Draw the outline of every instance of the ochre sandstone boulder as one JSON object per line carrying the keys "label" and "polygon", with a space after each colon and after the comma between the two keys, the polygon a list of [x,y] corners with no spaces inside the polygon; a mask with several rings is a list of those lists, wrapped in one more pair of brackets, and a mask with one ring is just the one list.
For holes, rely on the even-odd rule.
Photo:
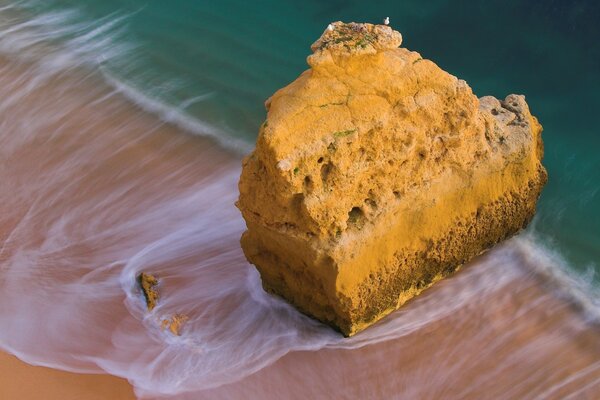
{"label": "ochre sandstone boulder", "polygon": [[541,163],[543,152],[540,123],[531,114],[523,96],[509,95],[504,101],[489,97],[477,98],[465,81],[455,78],[415,52],[400,47],[401,35],[387,26],[335,22],[312,47],[308,62],[311,68],[266,101],[267,118],[260,130],[255,151],[245,158],[239,184],[240,196],[237,204],[248,226],[240,241],[247,259],[258,268],[265,289],[286,299],[303,312],[338,329],[347,336],[366,328],[481,252],[521,230],[533,218],[537,199],[548,175]]}
{"label": "ochre sandstone boulder", "polygon": [[153,275],[142,272],[138,276],[137,280],[140,287],[145,298],[148,311],[152,311],[155,307],[159,299],[159,293],[157,287],[159,282],[157,278]]}

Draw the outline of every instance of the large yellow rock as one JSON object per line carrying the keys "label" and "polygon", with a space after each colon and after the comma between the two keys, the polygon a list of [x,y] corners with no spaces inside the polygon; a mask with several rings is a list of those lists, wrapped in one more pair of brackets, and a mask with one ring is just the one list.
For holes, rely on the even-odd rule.
{"label": "large yellow rock", "polygon": [[543,151],[540,123],[531,114],[523,96],[511,95],[500,101],[492,97],[477,98],[465,81],[455,78],[415,52],[400,47],[401,35],[387,26],[334,22],[312,47],[314,53],[307,58],[311,68],[266,101],[267,118],[260,130],[255,150],[243,162],[238,205],[248,226],[240,241],[247,259],[259,269],[265,290],[283,297],[303,312],[340,330],[345,335],[352,335],[380,319],[481,252],[523,228],[533,216],[537,199],[547,178],[541,162]]}

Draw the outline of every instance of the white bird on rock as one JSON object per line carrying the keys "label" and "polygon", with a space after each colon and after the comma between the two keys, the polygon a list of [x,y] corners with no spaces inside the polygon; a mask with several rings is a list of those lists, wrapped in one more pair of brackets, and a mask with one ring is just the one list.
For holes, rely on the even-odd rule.
{"label": "white bird on rock", "polygon": [[327,27],[328,32],[329,31],[333,31],[334,30],[334,26],[331,24],[330,23]]}
{"label": "white bird on rock", "polygon": [[385,25],[389,25],[390,21],[389,17],[385,17],[383,22],[384,24]]}

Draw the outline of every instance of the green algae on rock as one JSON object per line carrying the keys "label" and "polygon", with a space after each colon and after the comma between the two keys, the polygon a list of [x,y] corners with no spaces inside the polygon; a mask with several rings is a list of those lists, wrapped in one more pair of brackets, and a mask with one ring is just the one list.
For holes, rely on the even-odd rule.
{"label": "green algae on rock", "polygon": [[303,312],[338,329],[347,336],[364,329],[489,247],[521,230],[531,220],[541,190],[546,181],[540,123],[531,114],[523,96],[510,95],[502,102],[492,97],[477,98],[467,84],[416,53],[400,47],[402,36],[388,26],[335,22],[312,47],[308,62],[311,68],[267,100],[267,120],[260,129],[255,150],[244,159],[237,204],[248,226],[240,241],[247,259],[258,268],[265,289],[286,299]]}

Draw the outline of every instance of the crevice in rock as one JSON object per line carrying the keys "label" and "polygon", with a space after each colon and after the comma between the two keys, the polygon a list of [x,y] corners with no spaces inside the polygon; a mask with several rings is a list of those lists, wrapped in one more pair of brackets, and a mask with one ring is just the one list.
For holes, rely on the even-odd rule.
{"label": "crevice in rock", "polygon": [[333,164],[330,162],[328,162],[321,167],[321,179],[323,184],[326,184],[333,168]]}
{"label": "crevice in rock", "polygon": [[306,176],[305,175],[303,187],[304,185],[304,191],[308,194],[312,193],[313,189],[313,182],[311,176]]}
{"label": "crevice in rock", "polygon": [[365,220],[365,216],[364,212],[361,207],[354,206],[348,214],[347,226],[350,228],[360,229],[364,226]]}

